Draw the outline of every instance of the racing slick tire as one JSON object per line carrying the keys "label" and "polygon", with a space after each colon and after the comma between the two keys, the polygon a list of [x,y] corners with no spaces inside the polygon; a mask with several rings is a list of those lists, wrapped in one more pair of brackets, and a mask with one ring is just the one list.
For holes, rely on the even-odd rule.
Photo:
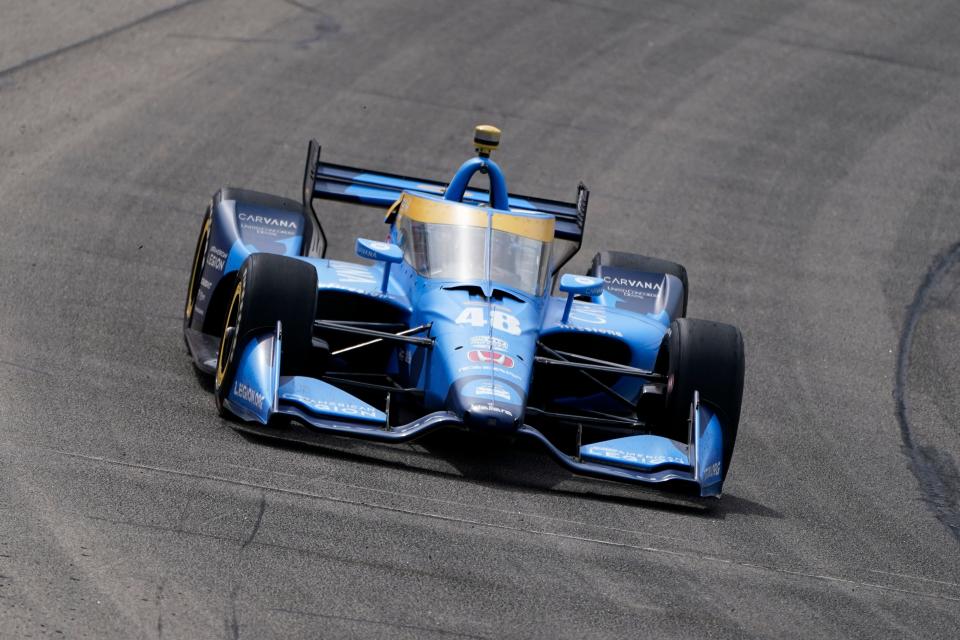
{"label": "racing slick tire", "polygon": [[592,264],[586,275],[597,276],[601,266],[647,273],[659,273],[672,275],[676,277],[682,282],[683,290],[683,298],[679,317],[686,316],[689,287],[687,271],[683,265],[665,260],[626,252],[612,251],[604,251],[595,254]]}
{"label": "racing slick tire", "polygon": [[226,314],[216,367],[214,392],[217,408],[221,415],[226,415],[224,400],[230,391],[239,361],[238,347],[242,347],[250,333],[275,329],[277,321],[281,322],[282,335],[280,365],[281,375],[294,375],[308,370],[312,350],[313,323],[315,318],[317,298],[317,272],[311,264],[296,259],[267,253],[255,253],[247,258],[239,271],[236,286]]}
{"label": "racing slick tire", "polygon": [[724,450],[724,476],[729,466],[739,422],[745,370],[744,349],[742,334],[737,327],[717,322],[696,319],[680,318],[671,323],[667,344],[666,437],[688,443],[690,410],[695,390],[699,393],[701,401],[716,410],[723,426]]}

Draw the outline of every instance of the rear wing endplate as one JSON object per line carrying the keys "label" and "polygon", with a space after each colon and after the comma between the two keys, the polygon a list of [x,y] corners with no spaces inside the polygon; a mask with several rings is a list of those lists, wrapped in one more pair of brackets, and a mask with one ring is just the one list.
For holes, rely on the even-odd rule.
{"label": "rear wing endplate", "polygon": [[[381,207],[385,210],[398,199],[403,191],[426,195],[442,196],[448,184],[440,181],[409,177],[324,162],[320,161],[320,144],[312,139],[309,144],[303,184],[303,201],[305,209],[311,212],[320,230],[324,245],[323,254],[326,249],[326,238],[313,205],[313,199],[325,199],[377,207]],[[582,182],[578,186],[576,200],[570,203],[540,198],[511,194],[507,200],[512,211],[545,213],[555,216],[555,238],[575,243],[578,250],[582,240],[590,191]],[[485,204],[489,202],[489,190],[468,188],[464,194],[462,201],[473,204]]]}

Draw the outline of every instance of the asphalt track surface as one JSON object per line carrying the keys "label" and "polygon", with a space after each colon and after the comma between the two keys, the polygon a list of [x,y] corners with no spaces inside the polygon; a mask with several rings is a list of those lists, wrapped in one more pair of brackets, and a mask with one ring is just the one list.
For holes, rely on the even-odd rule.
{"label": "asphalt track surface", "polygon": [[[93,638],[499,637],[902,637],[955,638],[960,624],[960,409],[960,8],[955,0],[775,2],[769,0],[429,2],[61,1],[0,6],[0,636]],[[634,251],[684,262],[692,280],[690,315],[735,322],[746,336],[748,370],[740,438],[723,499],[706,507],[569,476],[533,448],[506,450],[452,436],[394,449],[333,439],[320,450],[272,446],[242,436],[216,415],[209,389],[195,374],[183,347],[180,317],[199,218],[210,194],[224,183],[297,197],[306,140],[315,135],[332,161],[443,179],[468,155],[471,126],[491,121],[505,130],[500,159],[513,191],[569,199],[582,178],[593,190],[585,247],[573,266],[581,272],[600,248]],[[349,257],[355,235],[381,236],[380,214],[370,209],[325,207],[333,257]]]}

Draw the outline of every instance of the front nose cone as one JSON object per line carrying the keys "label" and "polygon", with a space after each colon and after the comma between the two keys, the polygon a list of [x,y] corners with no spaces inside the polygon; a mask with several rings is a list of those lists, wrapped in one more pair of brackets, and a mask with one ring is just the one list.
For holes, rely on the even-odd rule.
{"label": "front nose cone", "polygon": [[498,432],[513,432],[520,426],[520,418],[508,409],[491,403],[487,404],[475,403],[467,406],[462,415],[463,422],[471,431]]}
{"label": "front nose cone", "polygon": [[450,387],[447,402],[448,409],[460,416],[465,426],[474,431],[483,432],[513,432],[522,424],[523,410],[523,400],[521,391],[513,385],[500,380],[487,377],[477,377],[472,379],[458,381]]}

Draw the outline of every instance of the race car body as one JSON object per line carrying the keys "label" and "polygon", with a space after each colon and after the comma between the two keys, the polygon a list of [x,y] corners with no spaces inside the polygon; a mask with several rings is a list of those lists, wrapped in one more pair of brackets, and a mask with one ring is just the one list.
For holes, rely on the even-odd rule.
{"label": "race car body", "polygon": [[[384,442],[406,442],[442,427],[537,440],[560,463],[576,474],[675,489],[701,496],[720,495],[738,429],[744,365],[742,337],[733,326],[686,318],[687,274],[681,265],[633,254],[600,252],[587,275],[559,274],[581,244],[589,193],[581,184],[572,203],[509,194],[502,171],[489,155],[500,139],[493,127],[477,127],[474,140],[478,155],[463,164],[448,184],[320,162],[319,144],[309,145],[302,202],[240,189],[220,189],[207,209],[194,258],[184,320],[185,338],[197,368],[214,376],[216,404],[223,414],[238,419],[237,426],[270,436],[313,442],[334,434]],[[384,241],[357,239],[356,252],[364,264],[325,259],[326,238],[313,204],[322,198],[382,208],[388,228]],[[490,190],[471,189],[467,185],[478,173],[489,177]]]}

